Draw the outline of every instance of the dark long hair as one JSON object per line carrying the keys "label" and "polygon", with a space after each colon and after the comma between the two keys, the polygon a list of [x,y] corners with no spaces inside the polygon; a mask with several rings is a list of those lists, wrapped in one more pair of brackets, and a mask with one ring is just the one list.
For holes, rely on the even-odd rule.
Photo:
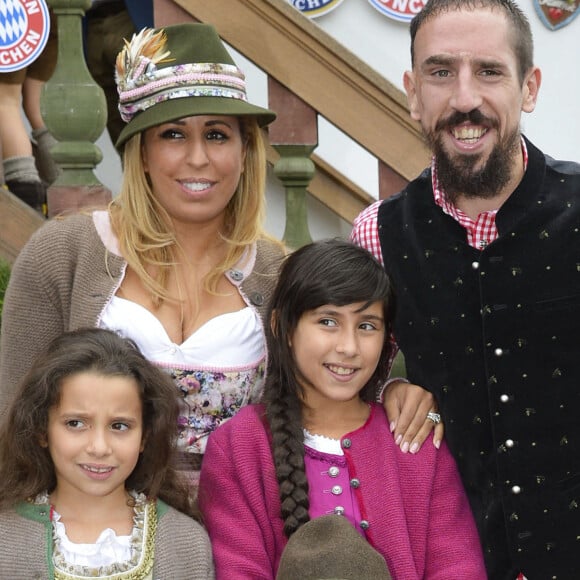
{"label": "dark long hair", "polygon": [[385,324],[385,341],[377,368],[359,395],[365,400],[374,400],[378,389],[386,379],[388,362],[391,351],[389,337],[394,303],[390,282],[383,268],[369,252],[347,241],[333,239],[315,242],[298,249],[287,257],[282,267],[277,286],[273,294],[269,309],[270,324],[266,329],[268,356],[268,370],[264,394],[267,418],[272,435],[273,454],[280,491],[285,533],[288,537],[309,520],[308,486],[304,465],[304,440],[302,428],[301,388],[296,361],[289,342],[303,314],[326,304],[341,306],[361,302],[368,304],[382,301]]}
{"label": "dark long hair", "polygon": [[56,486],[55,468],[48,450],[40,444],[47,436],[49,409],[59,403],[63,380],[77,373],[90,372],[106,377],[127,377],[136,380],[142,405],[144,448],[134,469],[125,484],[127,489],[144,493],[149,497],[160,498],[177,509],[197,518],[197,513],[190,500],[186,483],[180,480],[172,464],[177,432],[177,400],[173,383],[169,376],[146,359],[133,342],[105,329],[87,328],[65,333],[51,343],[45,353],[38,358],[22,381],[15,398],[0,427],[0,509],[5,509],[45,491],[51,492]]}

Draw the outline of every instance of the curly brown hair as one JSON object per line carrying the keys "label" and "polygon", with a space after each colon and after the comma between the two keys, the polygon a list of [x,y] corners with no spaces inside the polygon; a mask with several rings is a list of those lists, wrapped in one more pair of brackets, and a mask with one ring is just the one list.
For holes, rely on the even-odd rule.
{"label": "curly brown hair", "polygon": [[21,383],[18,391],[0,426],[0,509],[6,509],[46,491],[51,492],[56,486],[55,468],[48,449],[40,443],[46,441],[49,409],[59,403],[63,380],[77,373],[90,372],[103,376],[130,377],[138,384],[143,416],[144,448],[134,469],[125,484],[127,489],[143,493],[152,498],[159,498],[176,509],[198,519],[198,512],[190,497],[188,486],[179,476],[173,466],[178,410],[174,384],[168,374],[156,367],[143,356],[133,341],[121,337],[113,331],[95,328],[88,328],[68,332],[56,338],[36,361]]}

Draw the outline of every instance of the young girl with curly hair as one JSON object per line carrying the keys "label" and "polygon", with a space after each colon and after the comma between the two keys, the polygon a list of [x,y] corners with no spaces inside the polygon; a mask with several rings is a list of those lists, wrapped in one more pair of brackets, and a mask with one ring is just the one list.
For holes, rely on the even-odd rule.
{"label": "young girl with curly hair", "polygon": [[208,535],[196,519],[197,513],[189,500],[187,484],[179,478],[172,464],[177,427],[177,405],[170,377],[144,358],[133,342],[105,329],[82,329],[64,334],[52,341],[46,352],[37,359],[23,380],[0,429],[0,577],[14,580],[89,578],[141,579],[168,578],[185,580],[213,578],[213,565]]}

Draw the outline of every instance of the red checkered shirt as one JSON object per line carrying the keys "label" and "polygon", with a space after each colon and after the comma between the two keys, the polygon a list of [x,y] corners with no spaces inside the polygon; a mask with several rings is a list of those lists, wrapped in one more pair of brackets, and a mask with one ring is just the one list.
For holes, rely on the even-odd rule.
{"label": "red checkered shirt", "polygon": [[[444,192],[440,189],[438,181],[435,160],[432,158],[431,165],[432,184],[435,203],[448,215],[454,219],[466,230],[467,242],[470,246],[476,249],[482,249],[499,237],[496,225],[496,215],[498,210],[493,210],[480,213],[475,221],[448,201]],[[370,251],[384,266],[378,231],[377,217],[379,207],[383,200],[378,200],[361,212],[354,222],[351,237],[352,241]],[[525,143],[522,137],[521,144],[525,170],[527,166],[528,155]]]}

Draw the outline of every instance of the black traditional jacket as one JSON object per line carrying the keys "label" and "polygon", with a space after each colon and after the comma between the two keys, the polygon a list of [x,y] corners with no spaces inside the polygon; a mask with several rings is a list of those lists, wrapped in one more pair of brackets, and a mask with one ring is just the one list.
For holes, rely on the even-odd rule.
{"label": "black traditional jacket", "polygon": [[393,280],[397,298],[395,337],[405,356],[409,380],[435,393],[446,425],[445,435],[457,462],[479,527],[490,579],[514,579],[518,569],[530,579],[580,579],[580,164],[552,160],[527,141],[529,159],[524,178],[496,215],[499,238],[480,252],[467,244],[465,230],[434,203],[430,169],[408,185],[404,191],[382,204],[377,218],[385,267]]}

